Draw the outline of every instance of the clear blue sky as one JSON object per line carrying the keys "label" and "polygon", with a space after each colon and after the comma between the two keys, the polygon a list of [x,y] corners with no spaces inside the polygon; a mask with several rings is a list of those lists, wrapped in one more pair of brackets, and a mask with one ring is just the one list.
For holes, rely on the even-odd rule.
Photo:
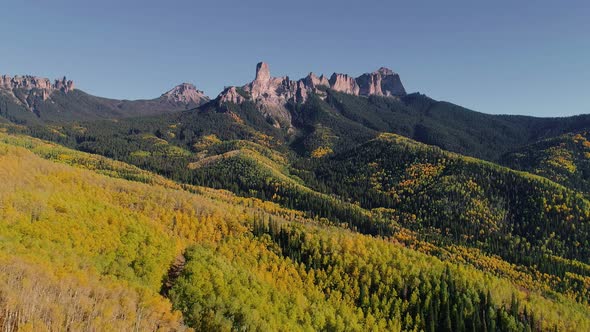
{"label": "clear blue sky", "polygon": [[53,78],[65,75],[75,81],[78,88],[100,96],[125,99],[154,98],[178,83],[191,82],[214,98],[226,85],[241,85],[253,79],[255,64],[262,59],[269,63],[272,74],[300,78],[311,72],[330,74],[335,71],[356,75],[386,66],[399,73],[408,91],[419,91],[436,99],[450,101],[482,112],[556,116],[590,112],[590,1],[584,1],[309,1],[305,0],[289,1],[63,1],[19,0],[0,3],[0,74],[31,74]]}

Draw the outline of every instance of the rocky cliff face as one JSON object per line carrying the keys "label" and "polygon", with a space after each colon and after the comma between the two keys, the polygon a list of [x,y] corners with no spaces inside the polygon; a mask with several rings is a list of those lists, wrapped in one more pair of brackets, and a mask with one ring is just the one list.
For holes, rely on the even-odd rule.
{"label": "rocky cliff face", "polygon": [[381,83],[382,91],[385,96],[404,96],[407,94],[405,89],[398,74],[387,68],[381,67],[377,72],[381,77]]}
{"label": "rocky cliff face", "polygon": [[55,91],[61,91],[67,93],[75,89],[73,81],[64,78],[55,80],[53,84],[49,79],[33,76],[19,76],[11,77],[6,75],[0,76],[0,89],[13,91],[17,89],[21,89],[29,92],[33,92],[41,96],[45,101]]}
{"label": "rocky cliff face", "polygon": [[11,77],[3,74],[0,78],[0,91],[12,97],[17,102],[23,105],[33,112],[40,100],[45,101],[51,98],[51,94],[57,91],[68,93],[74,89],[74,82],[65,78],[55,80],[52,84],[50,79],[33,76],[19,76]]}
{"label": "rocky cliff face", "polygon": [[243,87],[244,91],[249,93],[255,101],[259,101],[268,104],[283,104],[292,99],[296,93],[296,82],[290,80],[289,77],[271,77],[268,65],[262,62],[257,65],[256,69],[255,80]]}
{"label": "rocky cliff face", "polygon": [[406,95],[406,92],[398,74],[387,68],[383,67],[372,73],[367,73],[360,76],[355,80],[359,86],[359,94],[365,96],[375,95],[382,96],[402,96]]}
{"label": "rocky cliff face", "polygon": [[362,75],[355,80],[359,86],[359,94],[366,96],[372,95],[376,95],[383,96],[382,86],[382,80],[381,75],[374,73],[368,73]]}
{"label": "rocky cliff face", "polygon": [[188,104],[186,105],[192,104],[199,105],[209,100],[209,98],[205,95],[203,91],[197,89],[193,84],[187,83],[183,83],[161,95],[163,96],[160,97],[173,103]]}
{"label": "rocky cliff face", "polygon": [[297,99],[297,92],[298,86],[297,82],[289,80],[289,77],[271,77],[268,64],[262,62],[256,65],[255,79],[250,83],[242,87],[243,91],[250,96],[262,113],[273,119],[275,127],[291,127],[291,115],[285,106],[290,101],[302,101]]}
{"label": "rocky cliff face", "polygon": [[333,73],[329,81],[331,89],[348,94],[359,95],[359,87],[355,79],[345,74],[341,74]]}
{"label": "rocky cliff face", "polygon": [[321,86],[328,88],[330,87],[330,83],[329,80],[322,75],[318,77],[313,73],[309,73],[305,78],[301,80],[304,86],[307,88],[315,89]]}
{"label": "rocky cliff face", "polygon": [[282,77],[272,77],[268,64],[261,62],[256,65],[255,80],[239,88],[246,94],[240,94],[236,87],[226,88],[217,99],[219,104],[230,102],[238,104],[250,99],[266,115],[274,119],[276,126],[291,126],[291,115],[285,106],[290,102],[301,103],[306,101],[310,94],[315,94],[323,98],[325,94],[324,90],[328,88],[340,92],[360,96],[369,96],[373,95],[395,97],[404,96],[406,92],[398,75],[389,69],[383,67],[372,73],[367,73],[355,78],[345,74],[333,73],[329,80],[322,75],[318,77],[313,72],[298,81],[290,80],[288,76]]}
{"label": "rocky cliff face", "polygon": [[[345,74],[333,73],[329,80],[323,76],[318,76],[312,73],[297,81],[290,80],[288,76],[282,77],[271,77],[268,64],[261,62],[256,67],[255,80],[241,87],[243,91],[248,92],[253,101],[265,104],[282,105],[289,101],[298,102],[304,102],[311,93],[319,93],[324,88],[329,88],[333,90],[354,95],[367,96],[375,95],[380,96],[404,96],[406,92],[400,79],[399,75],[387,68],[383,67],[372,73],[367,73],[355,78]],[[247,99],[242,96],[238,97],[236,90],[227,88],[219,96],[220,102]]]}
{"label": "rocky cliff face", "polygon": [[236,87],[227,87],[220,95],[218,101],[219,104],[230,103],[239,104],[246,101],[247,99],[239,93]]}

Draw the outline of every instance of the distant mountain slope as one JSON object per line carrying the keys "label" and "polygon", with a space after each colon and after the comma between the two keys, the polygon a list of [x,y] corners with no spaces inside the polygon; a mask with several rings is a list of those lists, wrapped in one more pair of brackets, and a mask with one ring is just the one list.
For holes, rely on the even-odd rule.
{"label": "distant mountain slope", "polygon": [[16,122],[28,123],[83,121],[101,119],[112,119],[128,117],[146,116],[166,113],[194,108],[210,100],[203,93],[195,88],[192,84],[184,83],[163,94],[159,98],[148,100],[118,100],[96,97],[74,88],[74,83],[65,79],[57,81],[52,85],[48,79],[29,76],[11,78],[7,76],[2,76],[0,82],[0,116]]}
{"label": "distant mountain slope", "polygon": [[570,133],[556,137],[543,140],[534,143],[506,154],[500,160],[501,163],[509,167],[525,171],[545,177],[575,190],[580,191],[590,196],[590,134],[586,131],[582,131],[575,133]]}
{"label": "distant mountain slope", "polygon": [[514,262],[526,265],[535,265],[545,271],[557,272],[552,256],[556,255],[590,264],[590,246],[590,203],[580,194],[540,177],[518,172],[486,162],[454,154],[395,135],[383,134],[377,139],[322,161],[314,170],[314,176],[307,181],[315,188],[326,188],[328,192],[352,201],[367,209],[384,208],[392,209],[402,225],[428,234],[434,228],[432,235],[442,234],[441,241],[452,239],[460,243],[469,243]]}
{"label": "distant mountain slope", "polygon": [[357,135],[361,132],[369,133],[388,132],[399,134],[427,144],[435,145],[447,150],[488,160],[495,161],[504,153],[528,143],[534,142],[540,139],[590,127],[590,115],[561,118],[538,118],[525,116],[493,115],[476,112],[451,103],[437,101],[420,94],[410,94],[399,99],[374,96],[362,98],[329,90],[322,108],[339,114],[349,122],[356,124],[357,128],[352,132],[344,120],[324,121],[324,125],[339,133],[343,145],[348,146],[347,137],[351,135]]}
{"label": "distant mountain slope", "polygon": [[296,81],[283,77],[272,77],[267,63],[258,63],[254,80],[241,87],[231,87],[224,90],[216,99],[218,108],[228,104],[241,105],[249,102],[276,127],[283,129],[300,144],[296,149],[302,154],[313,152],[306,147],[322,147],[336,151],[354,144],[359,144],[381,132],[392,132],[429,144],[436,145],[447,150],[484,159],[495,161],[504,153],[535,141],[590,127],[590,116],[586,115],[563,118],[538,118],[526,116],[491,115],[477,112],[446,102],[439,102],[419,93],[407,94],[399,76],[386,68],[354,78],[347,75],[334,73],[329,80],[322,76],[318,77],[312,73],[306,77]]}

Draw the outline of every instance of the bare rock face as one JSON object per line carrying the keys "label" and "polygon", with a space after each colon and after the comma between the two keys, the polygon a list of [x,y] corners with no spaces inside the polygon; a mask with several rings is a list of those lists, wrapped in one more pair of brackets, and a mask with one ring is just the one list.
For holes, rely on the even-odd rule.
{"label": "bare rock face", "polygon": [[382,96],[403,96],[407,94],[398,75],[388,68],[382,67],[374,72],[361,75],[356,80],[360,88],[359,94],[365,96],[375,95]]}
{"label": "bare rock face", "polygon": [[268,64],[263,62],[261,62],[257,64],[256,69],[256,74],[255,79],[256,81],[260,81],[262,82],[267,81],[271,78],[270,76],[270,72]]}
{"label": "bare rock face", "polygon": [[[74,90],[74,82],[65,78],[55,80],[53,85],[49,79],[33,76],[19,76],[11,77],[3,74],[0,78],[0,91],[14,98],[15,101],[23,105],[32,111],[36,109],[36,105],[39,103],[39,99],[43,101],[50,99],[52,94],[57,91],[68,93]],[[18,96],[14,93],[19,90]]]}
{"label": "bare rock face", "polygon": [[329,81],[331,89],[341,92],[355,95],[359,95],[359,87],[355,79],[345,74],[341,74],[333,73]]}
{"label": "bare rock face", "polygon": [[240,104],[246,101],[246,98],[244,97],[238,92],[236,87],[228,87],[221,93],[218,100],[218,104],[220,105],[225,103],[229,103]]}
{"label": "bare rock face", "polygon": [[244,91],[249,92],[254,100],[266,103],[279,104],[287,101],[295,95],[295,83],[287,77],[271,77],[268,65],[262,61],[261,63],[257,64],[256,71],[255,80],[249,84],[243,86]]}
{"label": "bare rock face", "polygon": [[197,89],[193,84],[187,83],[182,83],[162,95],[162,98],[175,103],[190,104],[194,104],[199,105],[209,100],[209,98],[205,95],[203,91]]}
{"label": "bare rock face", "polygon": [[[307,97],[307,91],[302,91],[310,89],[303,80],[297,81],[290,80],[288,76],[282,77],[271,77],[268,64],[262,62],[257,64],[256,68],[255,79],[251,82],[240,88],[249,96],[248,98],[259,106],[269,108],[284,108],[285,104],[290,101],[301,102],[305,101]],[[235,88],[230,87],[225,89],[218,97],[220,102],[225,101],[233,102],[238,101],[242,102],[246,100],[243,96],[238,94]]]}
{"label": "bare rock face", "polygon": [[356,80],[359,87],[359,94],[364,96],[375,95],[382,96],[383,94],[381,84],[382,86],[382,79],[380,74],[374,73],[369,73],[359,76]]}
{"label": "bare rock face", "polygon": [[297,92],[297,83],[289,79],[289,77],[271,77],[268,64],[261,62],[256,65],[256,73],[254,81],[242,87],[245,92],[250,94],[252,99],[262,113],[273,119],[275,127],[291,127],[291,114],[285,107],[288,102],[295,99]]}
{"label": "bare rock face", "polygon": [[54,86],[53,84],[54,89],[62,91],[66,93],[70,92],[70,91],[74,90],[74,82],[70,80],[67,80],[65,76],[60,80],[55,80]]}
{"label": "bare rock face", "polygon": [[1,84],[0,88],[7,89],[23,89],[27,90],[38,89],[52,89],[52,85],[49,79],[32,76],[16,76],[12,78],[9,76],[3,75],[1,80],[2,84]]}
{"label": "bare rock face", "polygon": [[398,74],[387,68],[381,67],[377,72],[379,73],[382,79],[382,91],[385,96],[404,96],[407,94],[405,89]]}
{"label": "bare rock face", "polygon": [[318,76],[312,73],[297,81],[290,80],[288,76],[282,77],[272,77],[268,64],[261,62],[256,65],[255,80],[241,87],[243,93],[239,93],[236,87],[226,88],[218,97],[218,104],[229,103],[239,104],[248,100],[254,103],[261,112],[274,120],[277,127],[285,127],[292,128],[291,119],[291,114],[286,107],[288,103],[303,103],[313,94],[323,99],[326,95],[326,89],[359,96],[369,96],[373,95],[397,97],[405,95],[405,90],[398,75],[389,69],[383,67],[372,73],[363,74],[357,78],[344,74],[333,73],[329,80],[324,75]]}
{"label": "bare rock face", "polygon": [[296,100],[299,101],[303,102],[303,101],[307,100],[308,96],[309,85],[308,87],[303,79],[299,81],[297,81],[296,94]]}
{"label": "bare rock face", "polygon": [[305,86],[309,88],[316,89],[317,87],[322,86],[329,88],[330,87],[330,83],[328,79],[322,75],[318,78],[314,73],[310,73],[302,80]]}
{"label": "bare rock face", "polygon": [[43,101],[50,97],[51,93],[57,91],[61,91],[67,93],[75,89],[73,81],[67,80],[65,76],[61,79],[55,80],[53,84],[48,80],[50,79],[33,76],[19,76],[11,77],[3,74],[0,79],[0,89],[9,90],[22,89],[34,94],[43,96]]}

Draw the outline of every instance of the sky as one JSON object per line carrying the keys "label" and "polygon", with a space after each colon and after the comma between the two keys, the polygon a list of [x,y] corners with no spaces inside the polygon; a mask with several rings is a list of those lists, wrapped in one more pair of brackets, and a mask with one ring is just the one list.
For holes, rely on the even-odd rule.
{"label": "sky", "polygon": [[67,1],[20,0],[0,2],[0,74],[27,74],[52,78],[65,76],[75,81],[76,87],[94,95],[120,99],[152,99],[182,82],[193,83],[211,97],[217,96],[226,85],[242,85],[253,80],[256,62],[267,61],[273,76],[287,75],[294,80],[312,73],[331,75],[334,71],[357,76],[384,66],[399,73],[407,91],[423,93],[435,99],[449,101],[484,113],[544,116],[563,116],[590,112],[590,1],[370,1],[306,1],[223,0],[219,1]]}

